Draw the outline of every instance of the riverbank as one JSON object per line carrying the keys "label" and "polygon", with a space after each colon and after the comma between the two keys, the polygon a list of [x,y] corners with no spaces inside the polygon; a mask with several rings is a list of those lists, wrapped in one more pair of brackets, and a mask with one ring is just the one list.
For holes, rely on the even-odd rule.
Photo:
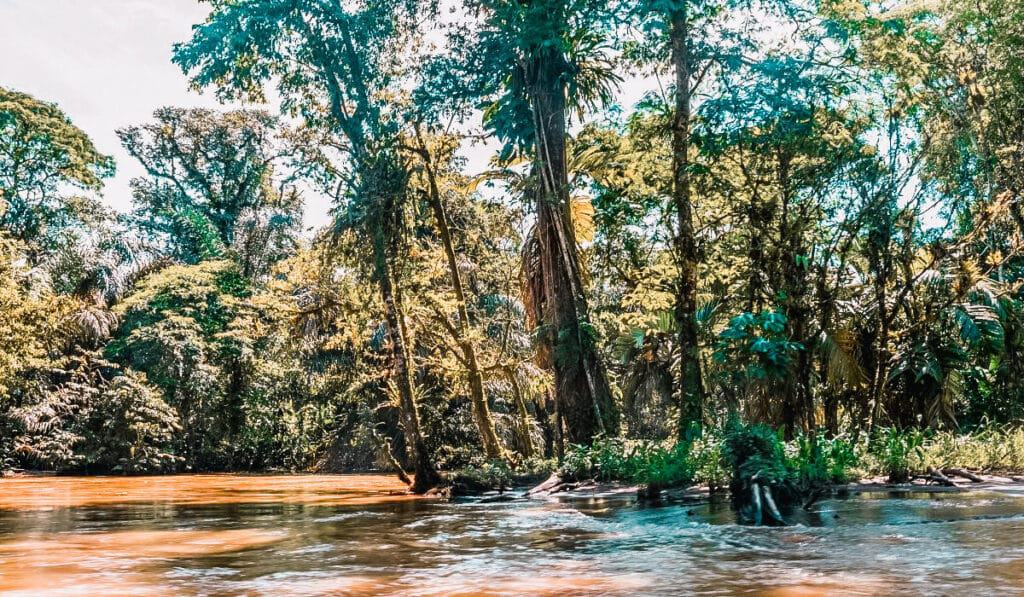
{"label": "riverbank", "polygon": [[[515,499],[626,500],[658,501],[669,503],[701,503],[716,499],[724,501],[729,499],[728,490],[713,491],[707,486],[674,487],[660,490],[657,496],[652,496],[648,488],[642,485],[619,482],[600,482],[595,480],[575,481],[564,481],[553,475],[540,485],[508,493],[490,492],[483,494],[483,500],[508,501]],[[1000,474],[972,473],[978,480],[958,479],[949,484],[941,484],[922,476],[905,483],[892,483],[883,477],[866,478],[855,482],[833,484],[819,489],[818,500],[839,496],[864,493],[885,493],[889,494],[910,493],[950,493],[972,491],[1012,491],[1024,494],[1024,473],[1006,473]],[[500,500],[495,499],[503,494]]]}

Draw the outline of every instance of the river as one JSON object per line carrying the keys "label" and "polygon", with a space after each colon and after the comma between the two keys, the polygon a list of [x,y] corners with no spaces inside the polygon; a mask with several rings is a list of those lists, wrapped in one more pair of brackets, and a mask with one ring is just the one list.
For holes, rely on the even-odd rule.
{"label": "river", "polygon": [[366,475],[302,476],[185,475],[161,477],[28,477],[0,480],[0,596],[75,595],[586,595],[763,594],[767,595],[1024,594],[1024,488],[954,493],[857,493],[817,503],[812,514],[793,514],[794,525],[783,529],[739,527],[725,503],[642,505],[627,497],[523,500],[504,503],[444,502],[407,496],[392,477]]}

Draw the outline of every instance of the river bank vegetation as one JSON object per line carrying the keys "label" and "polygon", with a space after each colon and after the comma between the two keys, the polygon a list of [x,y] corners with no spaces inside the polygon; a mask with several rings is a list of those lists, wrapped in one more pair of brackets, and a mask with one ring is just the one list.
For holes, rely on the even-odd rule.
{"label": "river bank vegetation", "polygon": [[[445,484],[448,470],[497,486],[526,473],[619,480],[657,487],[698,483],[748,492],[752,483],[806,494],[812,487],[878,474],[897,482],[949,468],[1024,471],[1024,59],[1024,6],[1017,0],[900,2],[771,0],[743,3],[720,0],[491,0],[431,1],[209,0],[209,17],[173,50],[173,60],[198,88],[246,108],[160,108],[148,122],[124,123],[117,137],[145,173],[132,181],[133,210],[115,213],[100,198],[115,165],[53,100],[0,89],[0,469],[135,473],[239,470],[406,471],[417,493]],[[303,204],[314,196],[331,201],[332,223],[319,231],[302,229]],[[489,165],[471,169],[469,156],[483,154]]]}

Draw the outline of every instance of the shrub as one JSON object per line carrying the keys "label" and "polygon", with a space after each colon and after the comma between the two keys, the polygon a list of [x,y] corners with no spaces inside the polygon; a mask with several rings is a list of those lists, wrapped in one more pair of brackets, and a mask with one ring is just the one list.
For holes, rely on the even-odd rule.
{"label": "shrub", "polygon": [[733,486],[740,480],[748,480],[756,474],[762,482],[774,485],[786,481],[789,475],[783,444],[776,432],[769,427],[761,424],[745,425],[734,420],[728,424],[723,449],[723,456],[730,469]]}
{"label": "shrub", "polygon": [[96,425],[95,439],[97,445],[87,452],[90,462],[105,470],[128,473],[169,471],[174,469],[181,459],[170,451],[175,434],[181,429],[177,412],[162,399],[159,392],[147,384],[144,375],[133,372],[129,372],[114,379],[103,391],[93,415]]}
{"label": "shrub", "polygon": [[684,442],[668,445],[662,442],[640,441],[629,441],[618,439],[599,439],[590,446],[572,445],[564,460],[561,469],[562,477],[570,479],[593,478],[604,481],[623,481],[661,487],[683,486],[691,483],[694,477],[694,464],[690,456],[690,445]]}
{"label": "shrub", "polygon": [[890,483],[904,483],[908,481],[913,473],[918,472],[925,466],[923,445],[925,438],[924,432],[916,429],[903,431],[895,428],[887,428],[879,431],[870,441],[869,450],[878,461],[881,472],[886,475]]}
{"label": "shrub", "polygon": [[804,489],[831,484],[847,482],[851,476],[851,470],[860,463],[855,446],[845,438],[827,438],[816,435],[803,435],[786,445],[786,464],[795,482]]}
{"label": "shrub", "polygon": [[969,468],[996,471],[1009,471],[1018,472],[1024,470],[1024,427],[988,425],[968,434],[959,434],[948,431],[941,431],[928,438],[922,445],[924,465],[938,468],[949,467]]}

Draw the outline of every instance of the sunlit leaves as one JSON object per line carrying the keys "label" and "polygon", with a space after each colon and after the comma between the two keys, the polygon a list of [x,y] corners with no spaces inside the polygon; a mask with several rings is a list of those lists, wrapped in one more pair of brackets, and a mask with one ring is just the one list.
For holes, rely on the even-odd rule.
{"label": "sunlit leaves", "polygon": [[38,100],[26,94],[0,87],[0,230],[23,241],[35,242],[64,216],[76,214],[66,210],[60,199],[69,187],[96,192],[102,185],[102,179],[111,176],[114,170],[113,159],[98,152],[89,136],[80,129],[55,105]]}

